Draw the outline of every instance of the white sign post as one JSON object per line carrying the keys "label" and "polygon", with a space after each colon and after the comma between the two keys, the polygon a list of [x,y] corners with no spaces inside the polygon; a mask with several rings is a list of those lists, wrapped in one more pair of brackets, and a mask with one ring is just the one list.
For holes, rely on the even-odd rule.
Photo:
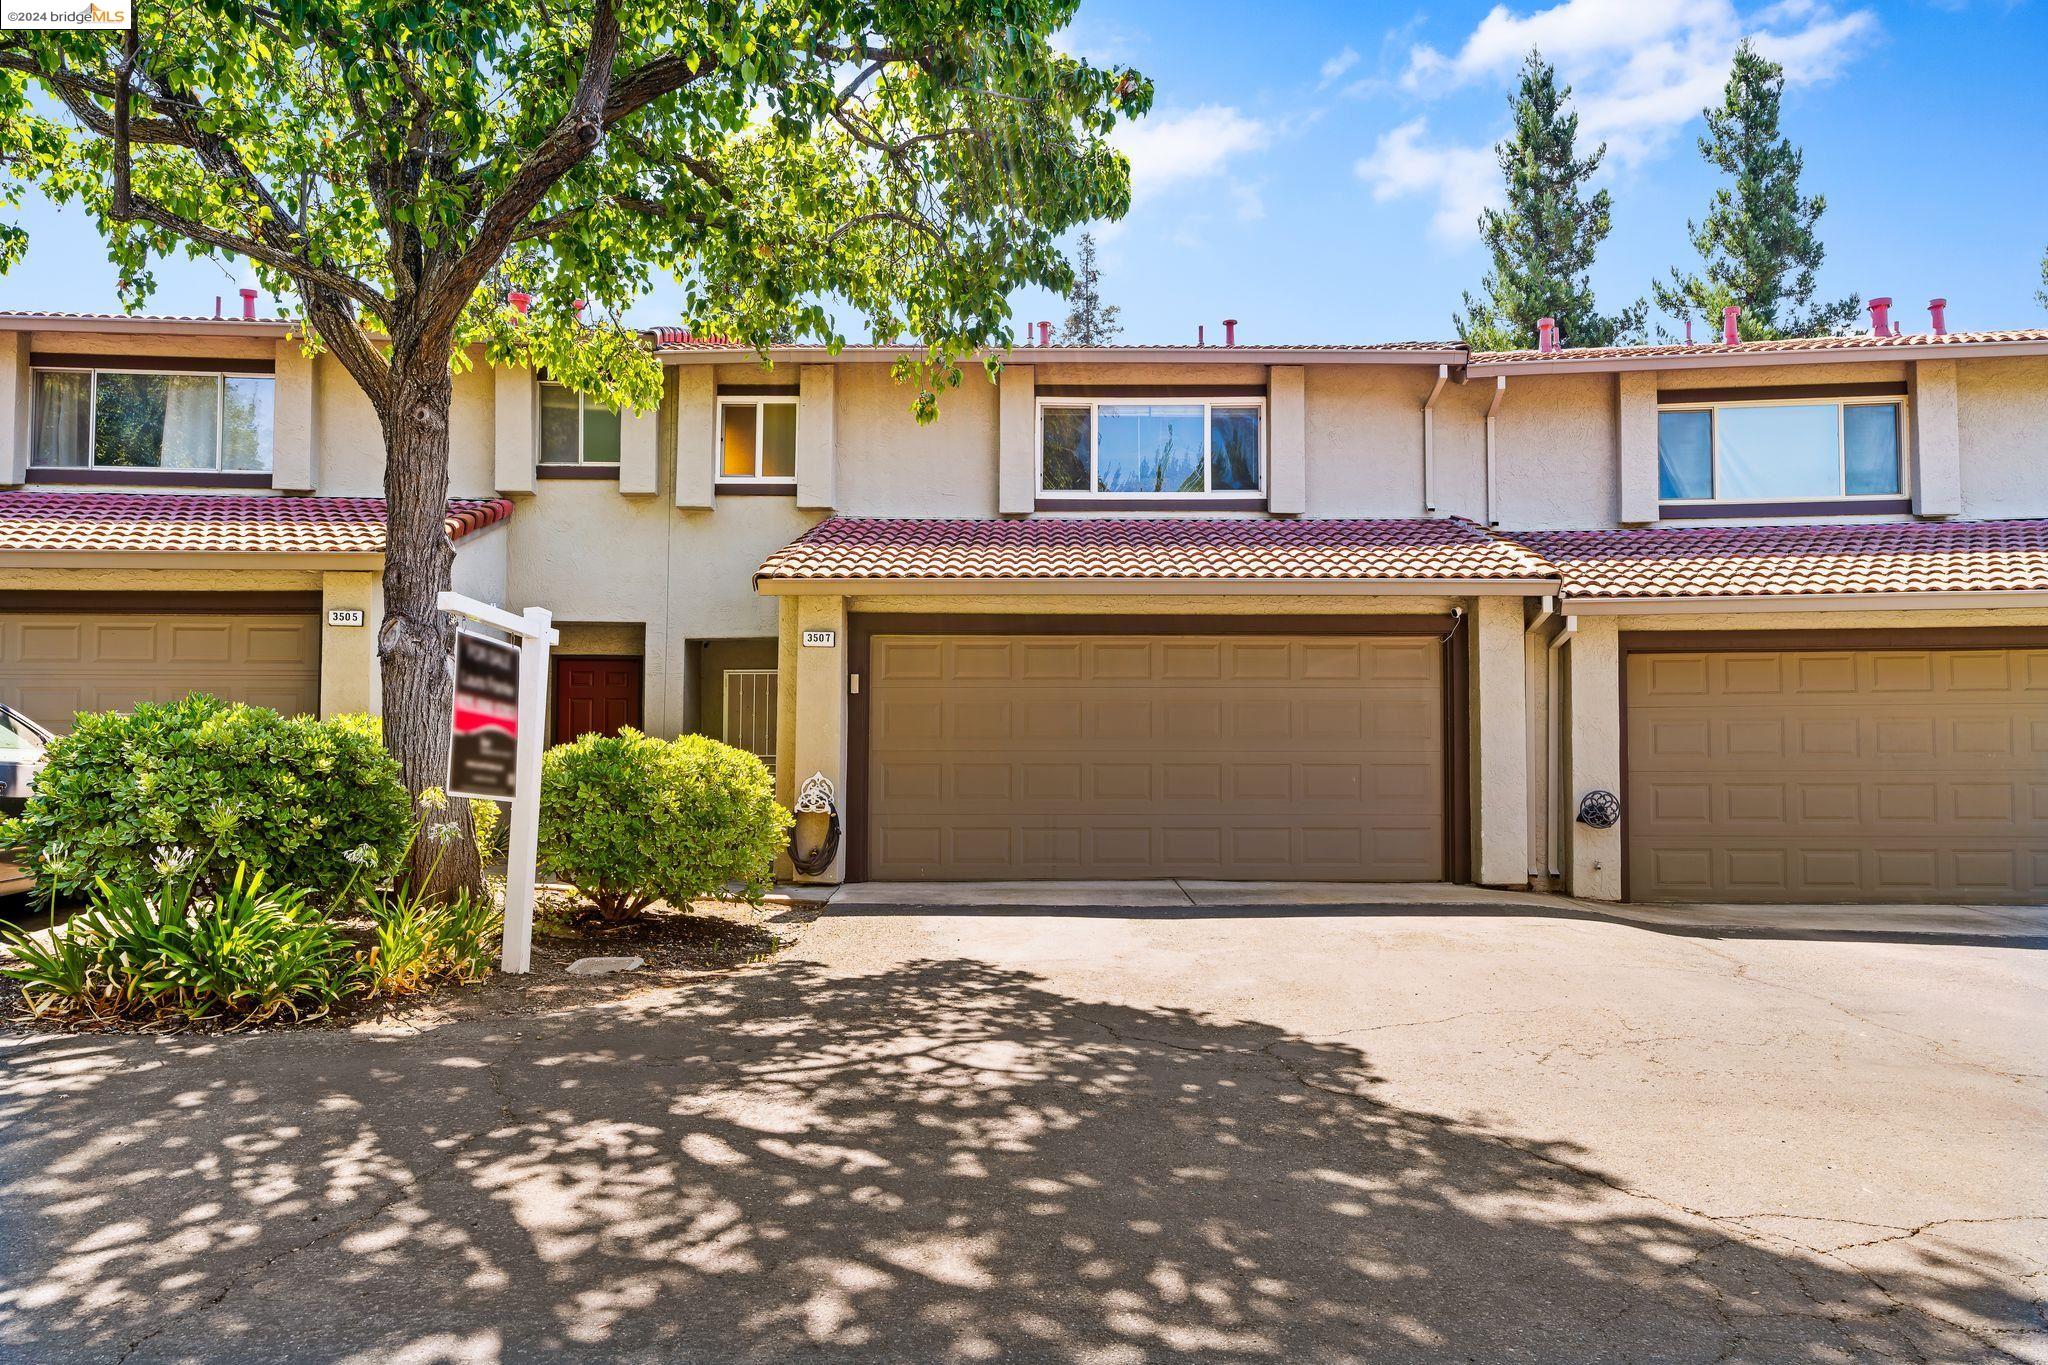
{"label": "white sign post", "polygon": [[501,962],[503,972],[522,974],[530,970],[537,853],[537,843],[549,649],[560,641],[549,610],[529,607],[521,616],[450,591],[437,597],[437,607],[507,632],[520,642],[514,785],[508,829],[507,871]]}

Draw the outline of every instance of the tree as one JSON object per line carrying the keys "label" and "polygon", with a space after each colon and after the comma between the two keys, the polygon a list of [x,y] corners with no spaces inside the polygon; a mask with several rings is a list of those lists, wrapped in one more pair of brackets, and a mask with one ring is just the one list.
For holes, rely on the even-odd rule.
{"label": "tree", "polygon": [[[152,292],[151,262],[172,253],[247,259],[272,293],[294,296],[308,345],[329,350],[367,395],[383,429],[388,531],[380,657],[385,739],[415,794],[442,780],[451,700],[450,627],[434,600],[448,584],[453,552],[444,532],[452,368],[475,363],[536,365],[590,398],[643,410],[659,400],[659,362],[616,318],[663,269],[684,283],[688,323],[754,347],[792,333],[840,344],[830,304],[865,318],[876,335],[915,337],[921,349],[897,368],[924,420],[975,348],[1009,343],[1008,294],[1027,283],[1064,291],[1073,281],[1057,235],[1129,208],[1129,166],[1106,140],[1115,123],[1150,106],[1149,82],[1062,55],[1047,40],[1071,19],[1078,0],[713,0],[683,6],[658,0],[274,0],[141,6],[129,33],[7,31],[0,47],[0,208],[18,202],[24,184],[87,209],[107,239],[131,308]],[[415,854],[414,873],[443,891],[478,880],[471,842],[434,827]],[[0,267],[21,255],[21,228],[0,230]],[[425,819],[466,831],[460,802]],[[502,306],[507,288],[535,296],[528,315]]]}
{"label": "tree", "polygon": [[1728,304],[1740,305],[1739,328],[1744,340],[1840,333],[1857,319],[1861,301],[1855,294],[1833,303],[1815,302],[1816,273],[1825,253],[1814,229],[1826,206],[1825,197],[1801,195],[1802,155],[1779,131],[1784,73],[1745,39],[1738,45],[1720,106],[1703,110],[1708,134],[1699,140],[1700,153],[1732,182],[1716,190],[1705,220],[1687,225],[1689,241],[1704,264],[1699,275],[1671,271],[1670,281],[1651,286],[1659,310],[1675,318],[1695,317],[1716,329]]}
{"label": "tree", "polygon": [[1074,264],[1074,283],[1069,293],[1070,309],[1061,330],[1061,341],[1066,345],[1097,346],[1111,344],[1122,331],[1119,306],[1102,303],[1096,244],[1092,233],[1083,231],[1079,237]]}
{"label": "tree", "polygon": [[2048,250],[2044,250],[2040,271],[2042,288],[2036,292],[2035,298],[2044,308],[2048,308]]}
{"label": "tree", "polygon": [[1495,147],[1508,194],[1505,208],[1482,210],[1478,228],[1493,260],[1478,297],[1465,292],[1463,311],[1452,318],[1459,337],[1474,349],[1497,350],[1535,346],[1539,318],[1555,318],[1561,336],[1573,345],[1593,346],[1623,343],[1640,337],[1647,306],[1641,300],[1612,317],[1597,312],[1589,275],[1596,251],[1611,229],[1610,195],[1604,189],[1587,196],[1585,187],[1605,158],[1605,143],[1583,159],[1576,154],[1578,115],[1567,110],[1572,89],[1558,86],[1554,69],[1533,49],[1524,62],[1517,90],[1509,97],[1514,130]]}

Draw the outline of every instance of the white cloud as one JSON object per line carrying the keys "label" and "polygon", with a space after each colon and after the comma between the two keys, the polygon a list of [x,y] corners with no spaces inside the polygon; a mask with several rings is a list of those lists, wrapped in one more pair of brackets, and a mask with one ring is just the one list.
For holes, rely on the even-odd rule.
{"label": "white cloud", "polygon": [[1235,158],[1268,145],[1273,133],[1266,123],[1225,105],[1204,105],[1187,111],[1152,115],[1142,121],[1120,127],[1113,139],[1131,161],[1134,203],[1141,203],[1173,187],[1222,175]]}
{"label": "white cloud", "polygon": [[[1563,0],[1549,7],[1520,14],[1497,3],[1452,53],[1419,43],[1411,46],[1398,83],[1410,93],[1439,98],[1469,86],[1483,86],[1485,101],[1495,102],[1531,47],[1539,48],[1574,92],[1583,148],[1606,142],[1613,163],[1627,166],[1663,153],[1677,133],[1720,97],[1738,41],[1749,35],[1762,53],[1783,66],[1788,87],[1831,79],[1878,34],[1877,18],[1868,8],[1839,13],[1824,0],[1780,0],[1744,15],[1728,0]],[[1470,239],[1478,209],[1500,199],[1499,176],[1490,145],[1429,144],[1425,122],[1417,118],[1386,133],[1355,167],[1379,200],[1426,195],[1434,197],[1433,231],[1449,241]]]}
{"label": "white cloud", "polygon": [[1615,159],[1626,164],[1655,154],[1722,89],[1737,41],[1751,35],[1761,52],[1784,65],[1788,86],[1828,80],[1877,33],[1877,17],[1867,8],[1839,14],[1822,0],[1785,0],[1742,15],[1730,0],[1566,0],[1522,15],[1496,4],[1453,54],[1420,43],[1411,48],[1400,85],[1412,93],[1438,97],[1469,84],[1504,84],[1531,48],[1538,48],[1573,88],[1586,139],[1607,142]]}
{"label": "white cloud", "polygon": [[1354,67],[1360,59],[1360,54],[1348,45],[1325,61],[1320,68],[1320,81],[1318,89],[1326,88]]}
{"label": "white cloud", "polygon": [[1439,239],[1453,243],[1475,236],[1479,211],[1498,202],[1502,196],[1499,168],[1491,148],[1429,143],[1427,121],[1419,117],[1379,137],[1372,153],[1356,162],[1353,172],[1370,185],[1376,202],[1422,194],[1433,195],[1437,202],[1430,229]]}

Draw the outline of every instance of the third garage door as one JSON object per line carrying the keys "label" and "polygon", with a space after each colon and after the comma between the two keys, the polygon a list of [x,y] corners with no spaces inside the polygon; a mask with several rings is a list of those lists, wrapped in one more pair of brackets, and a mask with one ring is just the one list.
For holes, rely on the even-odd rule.
{"label": "third garage door", "polygon": [[1629,653],[1627,667],[1628,881],[1634,900],[2048,902],[2048,648],[1898,648]]}
{"label": "third garage door", "polygon": [[1443,648],[1435,638],[1069,635],[877,635],[870,641],[866,875],[876,880],[1123,877],[1293,878],[1331,880],[1436,880],[1446,876]]}

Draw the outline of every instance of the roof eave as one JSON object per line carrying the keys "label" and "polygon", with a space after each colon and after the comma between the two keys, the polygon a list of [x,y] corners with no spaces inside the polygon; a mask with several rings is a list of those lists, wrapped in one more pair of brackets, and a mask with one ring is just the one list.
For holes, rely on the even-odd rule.
{"label": "roof eave", "polygon": [[[1027,347],[1001,352],[978,352],[966,359],[978,362],[993,355],[1010,365],[1069,364],[1140,364],[1196,363],[1207,364],[1463,365],[1467,356],[1462,348],[1401,349],[1354,349],[1303,347],[1235,347],[1134,346],[1101,348]],[[913,346],[847,346],[835,353],[823,346],[776,346],[766,352],[770,362],[815,363],[881,362],[925,357],[925,348]],[[658,351],[662,363],[672,365],[758,363],[762,353],[743,347],[687,347]]]}
{"label": "roof eave", "polygon": [[1865,610],[1938,610],[2048,607],[2048,589],[1963,589],[1932,592],[1790,593],[1725,596],[1700,595],[1679,597],[1565,596],[1558,609],[1565,615],[1648,615]]}
{"label": "roof eave", "polygon": [[74,569],[83,568],[138,569],[165,567],[229,571],[242,570],[381,570],[386,559],[382,552],[321,550],[261,551],[210,551],[169,548],[101,549],[52,549],[36,550],[0,550],[0,570]]}
{"label": "roof eave", "polygon": [[907,577],[823,578],[781,577],[756,574],[756,591],[771,596],[951,595],[972,596],[997,592],[1014,595],[1164,595],[1513,596],[1557,592],[1557,581],[1550,578],[1484,579],[1355,579],[1027,578],[1017,577],[929,578]]}
{"label": "roof eave", "polygon": [[155,319],[144,317],[119,317],[97,318],[39,314],[0,314],[0,332],[55,332],[97,334],[140,334],[176,336],[211,336],[225,334],[277,338],[293,335],[295,324],[281,320],[209,319]]}
{"label": "roof eave", "polygon": [[1466,368],[1471,377],[1500,374],[1518,377],[1652,370],[1705,369],[1769,366],[1901,362],[1937,359],[2048,355],[2048,341],[2031,339],[1757,352],[1703,345],[1698,354],[1572,358],[1567,350],[1555,359],[1490,360],[1474,357]]}

